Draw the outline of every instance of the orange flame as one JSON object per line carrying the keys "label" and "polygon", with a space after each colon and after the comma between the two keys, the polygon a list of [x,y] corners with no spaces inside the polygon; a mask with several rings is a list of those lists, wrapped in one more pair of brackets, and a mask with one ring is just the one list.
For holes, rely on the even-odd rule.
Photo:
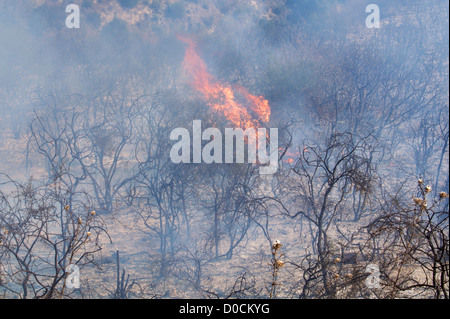
{"label": "orange flame", "polygon": [[[236,126],[244,129],[249,128],[256,128],[260,126],[260,121],[268,122],[270,117],[270,107],[268,101],[262,96],[256,96],[249,93],[244,87],[238,86],[233,86],[222,84],[217,81],[208,73],[206,64],[195,51],[195,43],[190,39],[180,36],[176,38],[189,45],[187,46],[183,63],[185,69],[191,78],[191,86],[202,94],[205,101],[211,106],[213,110],[222,114],[232,123]],[[258,119],[254,119],[247,109],[237,99],[238,95],[245,99],[251,111],[257,115]]]}

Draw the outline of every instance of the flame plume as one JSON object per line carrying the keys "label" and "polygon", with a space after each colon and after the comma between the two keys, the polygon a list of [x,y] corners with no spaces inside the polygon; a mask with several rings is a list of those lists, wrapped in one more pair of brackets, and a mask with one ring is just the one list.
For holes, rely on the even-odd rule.
{"label": "flame plume", "polygon": [[[211,108],[217,112],[222,114],[234,125],[243,129],[260,127],[261,122],[268,122],[270,118],[270,107],[268,101],[262,96],[257,96],[250,94],[246,88],[239,86],[233,86],[221,83],[217,81],[208,73],[206,64],[197,53],[195,43],[189,38],[178,36],[179,40],[187,44],[183,65],[186,71],[191,78],[191,86],[200,93]],[[253,118],[247,109],[237,98],[238,97],[247,102],[246,104],[251,112],[255,114],[257,118]]]}

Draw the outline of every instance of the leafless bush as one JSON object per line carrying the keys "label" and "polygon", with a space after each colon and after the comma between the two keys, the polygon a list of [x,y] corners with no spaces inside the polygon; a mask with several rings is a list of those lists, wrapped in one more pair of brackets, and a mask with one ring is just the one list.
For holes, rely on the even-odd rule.
{"label": "leafless bush", "polygon": [[68,205],[59,205],[58,200],[51,196],[48,186],[36,186],[30,181],[24,185],[11,181],[7,176],[3,176],[2,186],[14,189],[9,193],[0,192],[0,255],[2,259],[2,271],[6,277],[1,286],[8,294],[21,298],[58,298],[69,297],[74,290],[67,288],[68,265],[75,265],[81,270],[88,265],[95,265],[95,256],[101,249],[99,237],[106,233],[99,218],[91,208],[81,205],[75,208]]}
{"label": "leafless bush", "polygon": [[419,179],[417,195],[413,196],[411,204],[399,205],[400,201],[396,201],[397,205],[392,210],[384,212],[369,225],[367,229],[371,240],[380,251],[377,261],[384,277],[384,296],[392,298],[403,295],[422,296],[432,296],[436,298],[449,298],[449,229],[448,196],[447,192],[440,192],[437,197],[432,195],[432,186],[426,185],[424,179]]}

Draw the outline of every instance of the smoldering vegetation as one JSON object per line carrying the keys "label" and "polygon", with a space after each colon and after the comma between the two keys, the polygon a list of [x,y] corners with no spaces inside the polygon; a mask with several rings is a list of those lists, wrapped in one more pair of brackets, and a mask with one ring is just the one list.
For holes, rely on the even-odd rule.
{"label": "smoldering vegetation", "polygon": [[[371,2],[351,0],[187,1],[152,0],[72,1],[80,6],[81,29],[67,29],[65,1],[0,0],[0,297],[7,298],[449,298],[448,194],[449,190],[449,64],[448,3],[444,1],[377,1],[381,11],[380,29],[366,28],[366,6]],[[174,128],[192,129],[193,120],[201,120],[205,127],[233,127],[230,114],[218,108],[198,82],[223,86],[222,93],[232,90],[252,117],[257,118],[249,105],[250,95],[268,103],[271,118],[257,125],[279,129],[279,170],[273,175],[259,175],[259,164],[173,163],[168,155],[174,143],[169,137]],[[186,52],[189,46],[179,38],[191,40],[210,77],[193,83]],[[69,265],[78,266],[80,285],[75,287]],[[215,98],[229,106],[223,95]]]}

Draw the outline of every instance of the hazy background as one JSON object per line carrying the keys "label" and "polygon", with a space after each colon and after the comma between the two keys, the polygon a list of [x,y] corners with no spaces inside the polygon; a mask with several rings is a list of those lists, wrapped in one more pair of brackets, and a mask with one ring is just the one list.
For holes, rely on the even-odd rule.
{"label": "hazy background", "polygon": [[[420,177],[433,188],[433,197],[449,189],[448,151],[449,7],[447,1],[377,1],[381,14],[381,28],[367,29],[365,7],[374,1],[338,0],[165,1],[137,0],[88,1],[0,0],[0,190],[5,195],[0,214],[10,214],[28,206],[23,193],[11,193],[18,184],[35,186],[43,207],[50,204],[63,239],[66,225],[61,217],[64,206],[79,207],[78,215],[95,209],[110,234],[98,242],[103,249],[98,261],[104,275],[114,276],[115,250],[120,249],[129,273],[147,289],[133,291],[134,296],[172,297],[189,296],[227,296],[236,279],[266,266],[271,257],[270,242],[282,237],[291,265],[281,295],[287,297],[305,296],[309,293],[299,260],[315,255],[322,264],[326,246],[328,256],[338,254],[340,240],[353,244],[351,234],[385,212],[410,205]],[[191,128],[192,120],[227,128],[227,119],[212,111],[191,85],[183,67],[185,44],[177,39],[178,34],[192,39],[213,77],[222,83],[241,86],[269,101],[272,116],[266,126],[280,129],[280,170],[273,179],[261,180],[252,166],[173,165],[168,159],[171,143],[169,133],[175,127]],[[346,177],[327,193],[324,188],[332,179],[324,164],[316,176],[305,165],[305,150],[316,150],[318,158],[331,167],[354,146],[357,156],[342,169]],[[67,4],[80,5],[81,29],[67,29],[65,24]],[[266,289],[255,284],[239,297],[264,296]],[[5,252],[3,273],[14,273],[8,267],[18,262]],[[82,291],[83,296],[109,295],[103,286],[94,293]],[[343,221],[348,227],[346,236],[332,227]],[[6,282],[5,287],[20,286],[23,277]],[[334,273],[322,270],[325,288]],[[309,294],[310,298],[331,294],[330,289]],[[0,220],[5,229],[15,224],[6,218]],[[327,238],[323,223],[335,230]],[[448,227],[448,199],[443,205]],[[309,187],[305,184],[308,176],[315,180]],[[318,213],[317,206],[328,212],[323,216]],[[303,214],[304,220],[292,219]]]}

